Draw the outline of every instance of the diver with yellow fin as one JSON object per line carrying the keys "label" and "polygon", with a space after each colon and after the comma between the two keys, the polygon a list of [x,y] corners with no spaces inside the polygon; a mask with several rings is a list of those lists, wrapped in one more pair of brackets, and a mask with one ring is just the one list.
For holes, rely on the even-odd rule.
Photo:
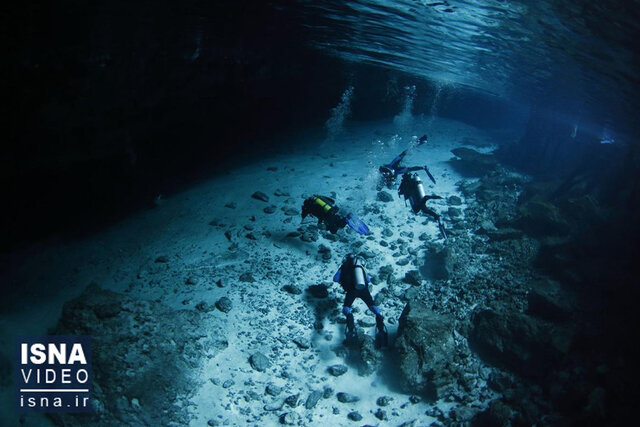
{"label": "diver with yellow fin", "polygon": [[339,209],[335,204],[334,200],[325,196],[314,195],[304,201],[302,208],[302,219],[304,220],[308,214],[318,219],[318,223],[324,223],[328,230],[334,234],[340,229],[347,225],[360,234],[365,235],[369,233],[369,228],[359,219],[353,213],[348,213],[346,216],[339,213]]}
{"label": "diver with yellow fin", "polygon": [[417,173],[411,174],[407,172],[404,174],[398,190],[398,196],[404,196],[405,204],[407,200],[409,200],[412,211],[416,214],[421,211],[426,214],[431,216],[437,221],[439,229],[444,239],[447,239],[446,231],[439,215],[434,210],[427,208],[426,203],[428,200],[435,199],[442,199],[441,196],[434,195],[426,196],[424,186],[420,178]]}

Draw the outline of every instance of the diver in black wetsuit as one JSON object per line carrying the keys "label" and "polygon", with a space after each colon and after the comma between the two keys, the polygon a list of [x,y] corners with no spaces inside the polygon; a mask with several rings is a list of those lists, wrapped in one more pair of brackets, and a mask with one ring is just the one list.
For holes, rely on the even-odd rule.
{"label": "diver in black wetsuit", "polygon": [[[421,166],[405,167],[400,164],[409,150],[410,149],[406,149],[397,156],[389,163],[379,167],[379,171],[381,174],[381,184],[386,186],[386,187],[391,189],[397,178],[397,177],[405,173],[421,170],[425,171],[434,184],[436,183],[435,179],[426,166]],[[427,136],[423,135],[418,142],[417,146],[424,144],[427,140]]]}
{"label": "diver in black wetsuit", "polygon": [[334,234],[340,229],[348,225],[359,234],[367,234],[369,231],[368,227],[353,214],[349,212],[346,216],[339,214],[339,209],[335,204],[334,200],[325,196],[314,195],[304,201],[302,208],[302,220],[308,215],[313,216],[318,219],[318,223],[324,223],[329,231]]}
{"label": "diver in black wetsuit", "polygon": [[387,346],[387,331],[384,323],[384,319],[378,306],[376,306],[368,288],[371,279],[365,270],[363,261],[358,257],[348,253],[343,260],[342,264],[334,276],[332,281],[340,283],[346,294],[343,306],[343,312],[346,316],[347,324],[346,335],[347,341],[352,341],[356,338],[356,334],[354,318],[351,307],[356,298],[362,299],[368,307],[376,316],[376,347]]}
{"label": "diver in black wetsuit", "polygon": [[444,238],[447,238],[446,232],[440,216],[434,210],[427,208],[426,203],[428,200],[435,199],[442,199],[442,196],[433,195],[427,196],[425,193],[424,187],[420,178],[417,173],[411,174],[408,172],[404,173],[398,191],[398,196],[404,196],[405,201],[409,200],[413,212],[416,214],[421,211],[426,214],[432,216],[437,221],[439,230]]}

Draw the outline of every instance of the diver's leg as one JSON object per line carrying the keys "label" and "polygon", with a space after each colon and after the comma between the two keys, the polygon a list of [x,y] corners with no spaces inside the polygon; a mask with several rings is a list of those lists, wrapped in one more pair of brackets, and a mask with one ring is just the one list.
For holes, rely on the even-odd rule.
{"label": "diver's leg", "polygon": [[437,221],[441,220],[440,219],[440,217],[436,212],[429,208],[425,206],[422,207],[422,212],[432,217]]}
{"label": "diver's leg", "polygon": [[343,306],[343,312],[346,317],[346,331],[345,333],[347,340],[355,339],[356,335],[354,317],[352,311],[351,306],[356,297],[355,292],[349,291],[351,292],[347,292]]}
{"label": "diver's leg", "polygon": [[388,343],[387,332],[386,328],[384,324],[384,318],[379,307],[375,303],[368,289],[366,289],[361,292],[359,296],[367,305],[370,310],[375,314],[376,318],[376,346],[378,347],[387,346]]}

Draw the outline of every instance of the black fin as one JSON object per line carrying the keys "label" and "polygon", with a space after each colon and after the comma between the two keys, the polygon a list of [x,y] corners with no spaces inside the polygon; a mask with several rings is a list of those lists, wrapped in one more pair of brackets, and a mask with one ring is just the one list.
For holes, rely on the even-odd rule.
{"label": "black fin", "polygon": [[435,179],[428,169],[426,165],[425,164],[424,169],[430,179],[433,183],[434,184],[436,184],[436,180]]}

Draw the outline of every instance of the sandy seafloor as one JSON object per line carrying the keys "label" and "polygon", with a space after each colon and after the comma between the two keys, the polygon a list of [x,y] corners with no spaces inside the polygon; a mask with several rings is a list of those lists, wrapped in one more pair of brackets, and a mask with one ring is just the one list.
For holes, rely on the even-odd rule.
{"label": "sandy seafloor", "polygon": [[[293,150],[254,161],[197,184],[185,191],[163,198],[156,207],[138,213],[83,240],[42,245],[32,250],[7,282],[26,290],[19,307],[3,317],[0,327],[0,350],[10,358],[15,334],[42,335],[57,322],[64,302],[78,295],[90,283],[131,296],[156,300],[177,309],[193,309],[201,300],[212,304],[224,295],[234,304],[229,314],[216,310],[208,313],[203,329],[214,328],[226,335],[230,346],[203,364],[201,387],[191,399],[192,426],[205,426],[210,419],[233,425],[246,425],[245,407],[252,406],[254,414],[264,413],[263,405],[299,392],[302,399],[327,385],[335,390],[359,395],[361,401],[346,405],[333,398],[320,400],[314,410],[306,410],[303,404],[292,410],[300,413],[303,424],[354,425],[345,415],[356,409],[364,418],[356,424],[395,425],[415,419],[418,425],[428,425],[435,420],[424,413],[435,405],[425,402],[409,403],[409,395],[401,392],[393,380],[394,374],[359,376],[355,367],[337,378],[327,374],[327,367],[346,362],[331,350],[342,345],[344,324],[324,319],[324,330],[313,329],[314,303],[306,294],[294,295],[280,290],[286,283],[304,289],[320,282],[331,286],[329,298],[335,300],[334,318],[339,317],[343,295],[341,287],[330,282],[341,260],[354,242],[364,242],[362,247],[379,255],[368,269],[375,274],[382,265],[393,264],[397,277],[416,266],[395,266],[392,250],[379,244],[383,226],[379,216],[390,217],[394,240],[404,232],[414,231],[415,237],[409,246],[419,250],[423,243],[416,238],[425,231],[433,241],[440,238],[435,222],[426,216],[414,216],[397,194],[397,187],[389,191],[395,200],[382,204],[381,214],[367,213],[364,206],[376,202],[379,165],[387,162],[415,141],[412,136],[430,135],[428,144],[411,149],[403,163],[408,166],[427,164],[438,182],[433,186],[424,172],[420,173],[428,193],[439,194],[444,199],[430,201],[428,206],[445,215],[448,195],[462,197],[455,184],[462,179],[447,162],[454,156],[450,150],[473,140],[473,149],[490,152],[496,146],[490,135],[466,124],[442,119],[428,120],[416,118],[402,129],[390,122],[365,123],[348,129],[333,141],[320,140],[304,144],[288,143]],[[346,228],[338,232],[338,241],[328,241],[322,232],[314,243],[286,236],[300,227],[301,216],[286,216],[283,209],[294,208],[299,212],[303,199],[314,194],[329,195],[334,191],[341,210],[355,212],[372,229],[369,239]],[[13,410],[12,385],[1,389],[0,425],[14,425],[18,417]],[[262,399],[247,401],[241,398],[246,384],[262,395],[267,383],[283,387],[285,391],[276,398],[265,394]],[[403,305],[381,305],[393,339]],[[272,360],[270,369],[257,373],[248,363],[249,355],[259,350]],[[386,409],[390,421],[382,422],[373,416],[379,396],[394,397]],[[365,319],[373,325],[373,318],[362,301],[357,300],[356,320]],[[320,243],[332,249],[330,262],[322,262],[318,252]],[[278,411],[262,416],[261,425],[279,424]],[[306,338],[311,344],[310,349],[299,349],[290,337]],[[249,270],[257,281],[249,284],[238,280],[239,275]],[[266,193],[269,203],[250,197],[256,190]],[[435,404],[447,412],[452,403],[440,401]],[[277,344],[286,348],[275,357],[271,349]],[[166,265],[154,262],[159,255],[170,258]],[[270,215],[262,210],[271,204],[278,208]],[[235,385],[223,389],[224,382],[232,379]],[[195,279],[195,285],[184,285],[187,277]],[[209,225],[214,219],[226,227]],[[373,335],[374,327],[365,327],[366,332]],[[223,233],[229,229],[232,243]],[[276,190],[290,195],[274,196]],[[257,240],[245,238],[250,231]],[[224,206],[235,201],[235,209]],[[43,416],[37,423],[49,423]],[[42,416],[29,415],[30,421]],[[220,279],[225,287],[215,286]]]}

